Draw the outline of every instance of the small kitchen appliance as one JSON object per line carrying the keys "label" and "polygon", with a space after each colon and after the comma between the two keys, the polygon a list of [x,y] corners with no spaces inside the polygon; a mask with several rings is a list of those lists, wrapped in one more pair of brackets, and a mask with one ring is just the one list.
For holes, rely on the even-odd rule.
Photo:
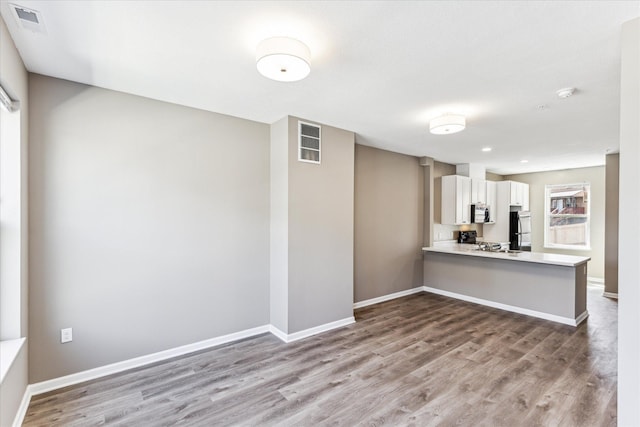
{"label": "small kitchen appliance", "polygon": [[459,234],[458,239],[458,243],[463,243],[476,244],[477,232],[478,231],[472,230],[468,231],[460,231]]}

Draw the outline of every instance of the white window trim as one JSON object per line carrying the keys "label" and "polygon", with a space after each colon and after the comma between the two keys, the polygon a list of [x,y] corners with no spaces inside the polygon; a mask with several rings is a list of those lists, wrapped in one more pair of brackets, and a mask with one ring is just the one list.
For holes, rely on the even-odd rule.
{"label": "white window trim", "polygon": [[[21,325],[23,267],[23,214],[24,190],[22,180],[23,171],[22,158],[22,140],[21,127],[22,115],[17,101],[11,101],[14,108],[0,107],[0,113],[2,124],[0,131],[0,242],[0,341],[17,339],[22,336]],[[7,359],[3,358],[3,364]]]}
{"label": "white window trim", "polygon": [[[322,152],[322,129],[320,125],[308,122],[298,121],[298,161],[307,163],[316,164],[321,164]],[[302,125],[312,126],[313,127],[318,128],[318,150],[313,149],[305,147],[302,147]],[[302,149],[314,151],[318,151],[318,161],[303,159],[301,155]],[[308,135],[304,135],[308,137],[315,138]]]}
{"label": "white window trim", "polygon": [[[557,249],[579,251],[591,251],[590,238],[591,214],[591,184],[588,182],[580,182],[582,183],[564,184],[549,184],[545,185],[544,224],[544,249]],[[550,192],[553,188],[575,186],[585,186],[585,185],[589,187],[589,197],[587,205],[587,211],[585,215],[587,217],[586,236],[586,245],[572,245],[554,244],[548,242],[548,237],[550,214]]]}

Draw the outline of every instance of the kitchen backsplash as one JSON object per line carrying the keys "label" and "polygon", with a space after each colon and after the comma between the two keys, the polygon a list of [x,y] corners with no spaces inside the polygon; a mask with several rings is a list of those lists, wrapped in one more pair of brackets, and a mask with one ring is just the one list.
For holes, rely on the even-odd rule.
{"label": "kitchen backsplash", "polygon": [[434,223],[434,241],[439,241],[456,240],[458,236],[458,231],[463,230],[465,231],[470,230],[476,230],[479,237],[483,235],[483,227],[481,224],[459,225],[446,225]]}

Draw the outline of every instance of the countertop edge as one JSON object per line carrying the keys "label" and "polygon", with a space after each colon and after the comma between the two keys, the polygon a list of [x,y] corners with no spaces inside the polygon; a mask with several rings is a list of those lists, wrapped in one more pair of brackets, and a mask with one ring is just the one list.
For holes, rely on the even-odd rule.
{"label": "countertop edge", "polygon": [[[576,267],[589,261],[591,257],[581,257],[573,255],[550,254],[546,253],[530,252],[525,252],[518,254],[512,254],[465,249],[461,249],[457,247],[436,246],[430,247],[423,247],[422,252],[430,252],[477,257],[497,260],[514,261],[552,265],[571,267]],[[552,258],[535,258],[540,255]],[[566,258],[576,258],[572,262]],[[564,259],[552,259],[556,257]],[[531,258],[532,254],[534,258]]]}

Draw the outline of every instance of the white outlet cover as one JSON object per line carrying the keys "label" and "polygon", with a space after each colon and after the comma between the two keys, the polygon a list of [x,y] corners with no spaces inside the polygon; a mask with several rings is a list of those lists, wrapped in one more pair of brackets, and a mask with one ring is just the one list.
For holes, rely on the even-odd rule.
{"label": "white outlet cover", "polygon": [[61,329],[61,343],[65,343],[73,341],[72,340],[72,328],[64,328],[66,329]]}

